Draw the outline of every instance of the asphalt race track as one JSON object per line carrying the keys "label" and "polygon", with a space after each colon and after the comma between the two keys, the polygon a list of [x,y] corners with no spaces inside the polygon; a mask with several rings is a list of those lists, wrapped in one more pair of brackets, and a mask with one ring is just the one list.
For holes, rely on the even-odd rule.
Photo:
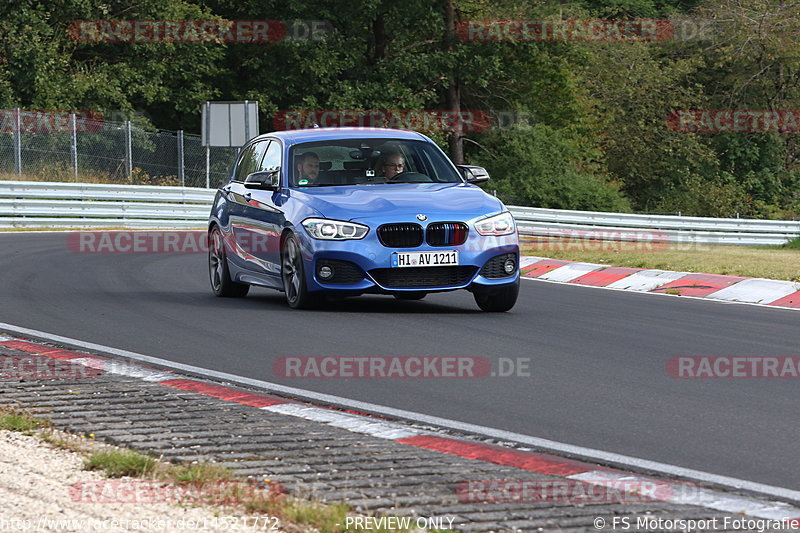
{"label": "asphalt race track", "polygon": [[[800,355],[800,312],[796,311],[612,291],[524,280],[518,305],[510,313],[494,315],[480,312],[468,292],[431,295],[419,302],[401,302],[386,296],[366,296],[331,304],[317,311],[290,311],[278,292],[255,288],[244,300],[217,299],[210,292],[205,254],[76,254],[68,248],[66,234],[0,233],[0,321],[220,371],[534,436],[793,489],[800,489],[800,381],[793,379],[731,379],[695,380],[670,378],[664,367],[669,357],[681,355],[720,355],[733,356]],[[276,357],[312,355],[447,355],[531,358],[532,377],[466,379],[282,379],[274,375],[271,364]]]}

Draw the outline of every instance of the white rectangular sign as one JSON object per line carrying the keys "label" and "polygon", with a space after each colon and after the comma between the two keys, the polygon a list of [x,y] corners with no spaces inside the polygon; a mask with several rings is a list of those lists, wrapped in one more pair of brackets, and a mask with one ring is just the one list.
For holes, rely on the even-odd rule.
{"label": "white rectangular sign", "polygon": [[258,112],[258,101],[211,102],[204,103],[202,110],[202,146],[242,147],[249,139],[259,135]]}

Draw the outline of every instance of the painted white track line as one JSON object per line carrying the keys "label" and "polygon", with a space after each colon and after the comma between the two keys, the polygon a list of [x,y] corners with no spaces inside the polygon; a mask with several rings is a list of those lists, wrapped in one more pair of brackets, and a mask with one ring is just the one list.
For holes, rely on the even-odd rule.
{"label": "painted white track line", "polygon": [[589,273],[606,267],[598,264],[582,263],[577,263],[573,264],[568,264],[545,273],[538,277],[552,281],[567,282]]}
{"label": "painted white track line", "polygon": [[711,299],[732,300],[763,304],[768,304],[798,291],[800,287],[800,284],[790,282],[757,278],[746,279],[708,295],[706,297]]}
{"label": "painted white track line", "polygon": [[618,288],[633,291],[650,291],[668,283],[683,278],[689,274],[686,272],[677,272],[658,270],[644,270],[631,274],[606,286],[612,288]]}

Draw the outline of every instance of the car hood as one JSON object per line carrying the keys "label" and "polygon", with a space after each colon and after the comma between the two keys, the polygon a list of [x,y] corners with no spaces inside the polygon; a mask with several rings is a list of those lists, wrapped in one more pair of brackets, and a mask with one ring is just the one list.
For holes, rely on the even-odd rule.
{"label": "car hood", "polygon": [[324,187],[295,190],[291,194],[327,218],[341,220],[364,221],[377,220],[383,222],[416,220],[417,214],[424,214],[431,220],[464,220],[497,212],[503,209],[503,204],[496,198],[487,194],[478,187],[462,183],[450,183],[446,184],[386,184]]}

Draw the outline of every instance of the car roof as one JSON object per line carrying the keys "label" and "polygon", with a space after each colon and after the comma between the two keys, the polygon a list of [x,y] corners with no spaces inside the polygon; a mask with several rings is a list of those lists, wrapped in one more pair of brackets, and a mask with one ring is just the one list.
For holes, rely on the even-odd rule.
{"label": "car roof", "polygon": [[337,128],[316,128],[280,131],[271,132],[258,137],[276,137],[282,140],[286,145],[309,142],[342,139],[374,138],[385,139],[420,140],[430,141],[427,137],[415,131],[384,128],[350,127],[341,127]]}

